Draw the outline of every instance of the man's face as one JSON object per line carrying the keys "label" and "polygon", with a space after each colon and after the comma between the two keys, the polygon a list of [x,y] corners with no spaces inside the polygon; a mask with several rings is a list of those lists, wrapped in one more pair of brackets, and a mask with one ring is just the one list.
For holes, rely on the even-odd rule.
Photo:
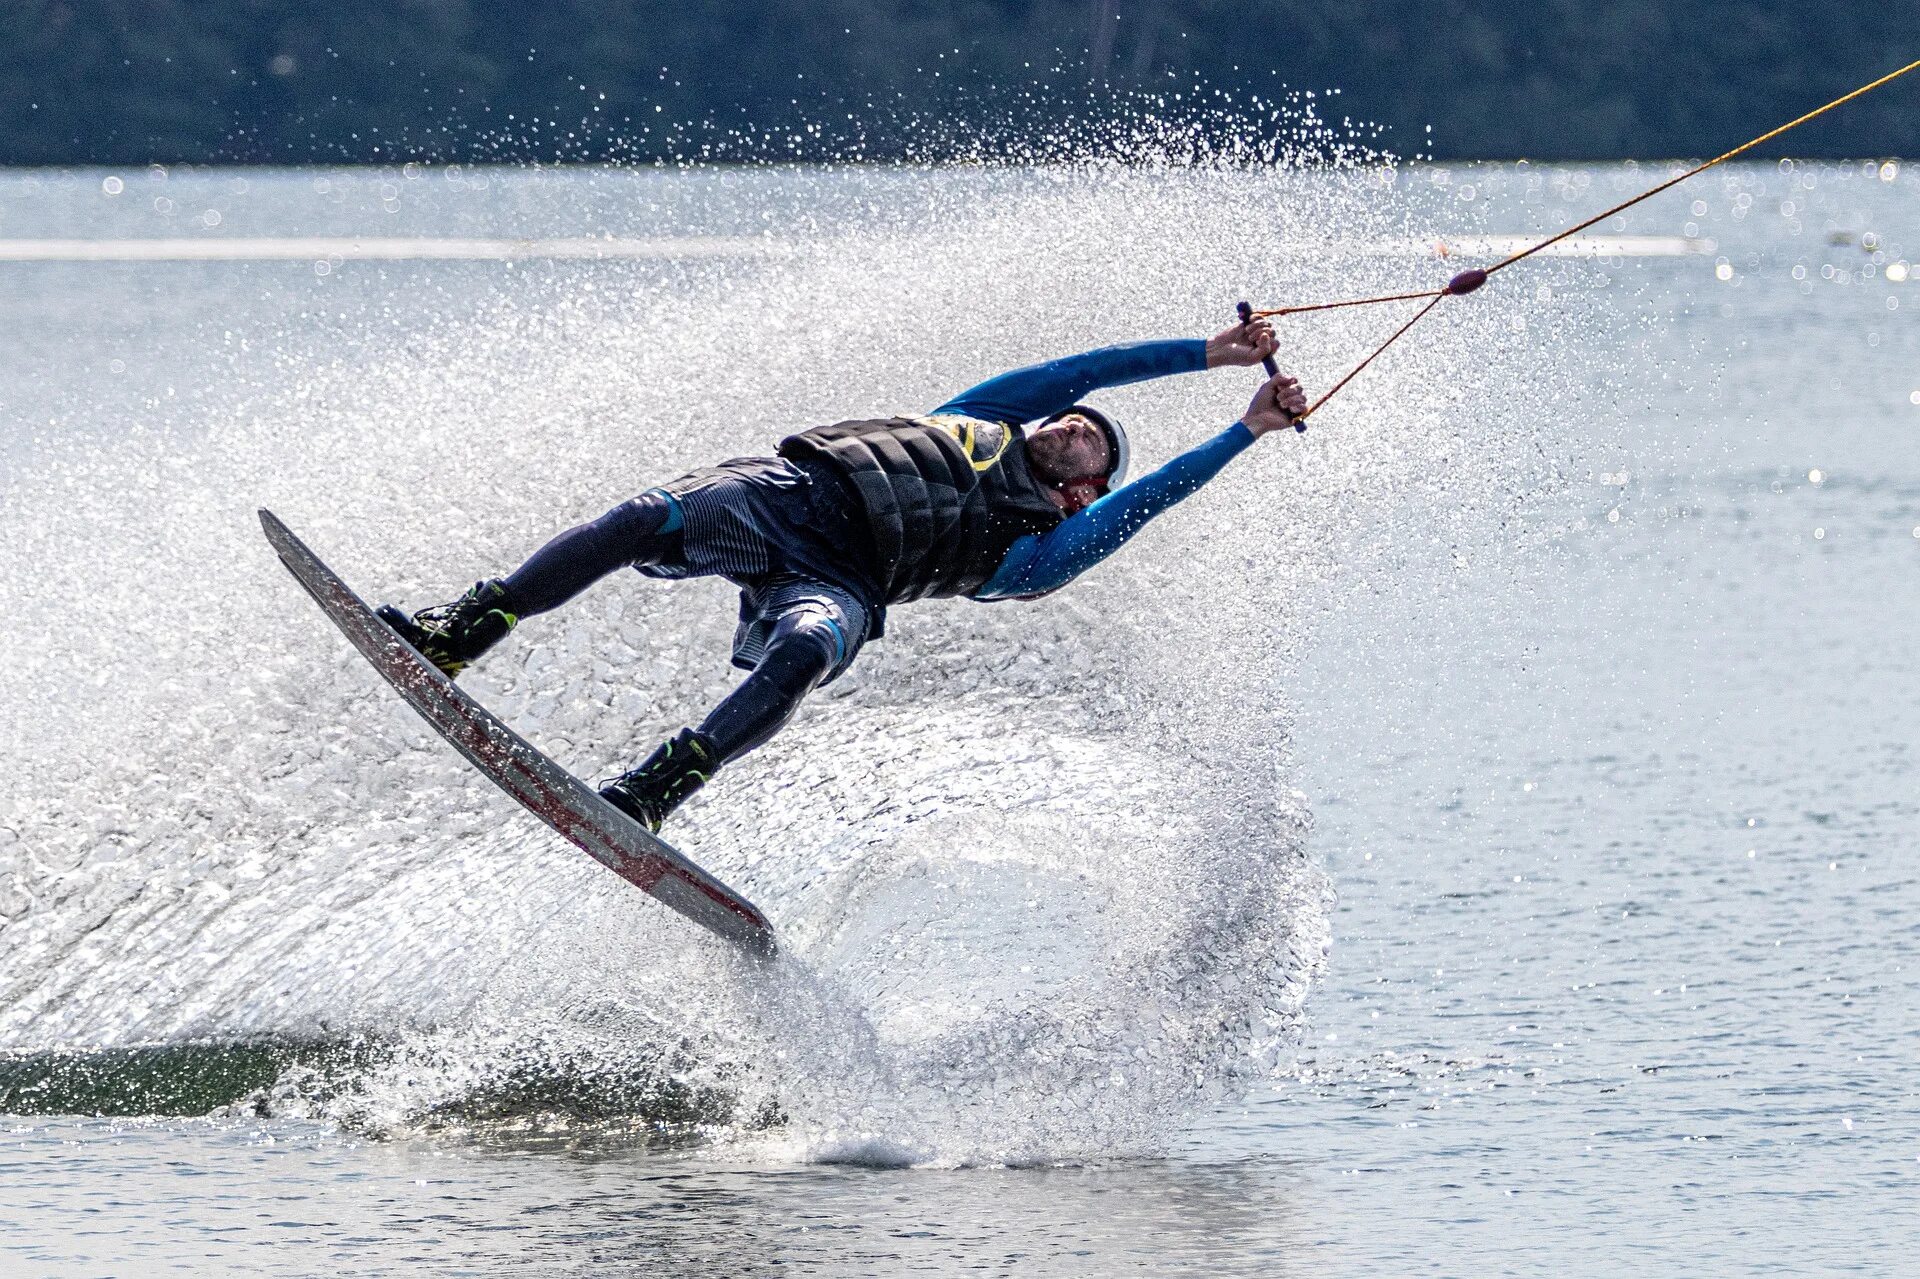
{"label": "man's face", "polygon": [[1027,436],[1026,443],[1030,467],[1043,482],[1058,485],[1068,481],[1106,474],[1112,464],[1111,447],[1104,431],[1083,414],[1073,413],[1050,422]]}

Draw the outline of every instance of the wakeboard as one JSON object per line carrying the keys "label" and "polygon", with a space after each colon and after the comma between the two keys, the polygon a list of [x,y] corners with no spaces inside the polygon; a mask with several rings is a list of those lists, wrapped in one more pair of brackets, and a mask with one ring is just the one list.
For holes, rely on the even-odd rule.
{"label": "wakeboard", "polygon": [[770,923],[750,902],[626,816],[491,714],[403,640],[269,510],[258,511],[267,539],[285,566],[380,675],[477,770],[561,835],[611,870],[687,918],[754,955],[769,958],[776,948]]}

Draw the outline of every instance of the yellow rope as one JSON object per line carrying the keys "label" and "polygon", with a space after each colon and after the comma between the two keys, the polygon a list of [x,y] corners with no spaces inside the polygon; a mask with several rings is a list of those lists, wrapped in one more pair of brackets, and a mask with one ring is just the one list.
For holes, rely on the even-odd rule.
{"label": "yellow rope", "polygon": [[1333,303],[1310,304],[1251,312],[1254,317],[1271,317],[1397,301],[1429,299],[1428,304],[1404,324],[1379,347],[1295,419],[1296,425],[1306,420],[1445,298],[1474,291],[1492,274],[1626,210],[1705,171],[1737,157],[1812,120],[1920,68],[1918,59],[1826,104],[1552,236],[1481,271],[1461,272],[1448,286],[1437,290],[1381,296]]}
{"label": "yellow rope", "polygon": [[1443,300],[1445,294],[1432,297],[1426,306],[1408,320],[1371,354],[1304,411],[1293,419],[1296,428],[1336,394],[1350,382]]}
{"label": "yellow rope", "polygon": [[1253,318],[1267,318],[1398,301],[1423,299],[1435,296],[1440,290],[1427,290],[1418,292],[1365,298],[1339,302],[1316,304],[1307,304],[1250,312]]}
{"label": "yellow rope", "polygon": [[1600,222],[1711,168],[1730,160],[1789,131],[1919,68],[1920,59],[1905,66],[1718,156],[1658,185],[1639,195],[1533,246],[1515,254],[1488,268],[1487,273],[1491,274]]}

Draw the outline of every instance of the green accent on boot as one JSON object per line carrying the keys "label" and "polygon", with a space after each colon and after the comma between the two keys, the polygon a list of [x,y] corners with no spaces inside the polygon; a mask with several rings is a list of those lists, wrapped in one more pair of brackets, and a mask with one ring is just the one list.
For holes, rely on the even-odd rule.
{"label": "green accent on boot", "polygon": [[655,750],[640,766],[599,787],[601,797],[656,835],[669,814],[710,779],[719,766],[718,752],[711,739],[694,729],[686,728]]}
{"label": "green accent on boot", "polygon": [[481,581],[454,602],[417,611],[410,618],[392,605],[381,605],[375,613],[449,678],[454,678],[510,632],[520,619],[512,609],[504,584],[497,580]]}

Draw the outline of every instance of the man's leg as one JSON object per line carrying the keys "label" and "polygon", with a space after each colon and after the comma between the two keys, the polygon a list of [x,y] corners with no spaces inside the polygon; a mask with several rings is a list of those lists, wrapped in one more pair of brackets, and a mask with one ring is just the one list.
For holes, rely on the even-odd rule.
{"label": "man's leg", "polygon": [[523,617],[550,611],[571,600],[595,582],[621,568],[656,565],[674,559],[682,549],[682,516],[678,503],[661,490],[651,490],[617,506],[599,518],[557,535],[501,582]]}
{"label": "man's leg", "polygon": [[603,797],[656,833],[667,815],[708,780],[719,767],[765,743],[790,721],[809,692],[847,667],[864,636],[865,620],[852,605],[831,598],[799,599],[770,618],[763,651],[749,676],[709,713],[697,729],[685,729],[655,751],[642,765],[599,789]]}
{"label": "man's leg", "polygon": [[765,653],[750,675],[707,715],[697,730],[710,739],[719,752],[719,762],[729,762],[767,742],[793,718],[803,700],[849,657],[845,625],[825,603],[809,602],[779,616],[768,639]]}
{"label": "man's leg", "polygon": [[397,632],[451,678],[508,634],[521,618],[549,611],[572,599],[597,580],[621,568],[665,563],[680,553],[682,521],[679,505],[663,491],[652,490],[617,506],[599,518],[557,535],[506,578],[479,582],[461,598],[449,604],[422,610],[409,617],[393,605],[382,605],[377,611]]}

